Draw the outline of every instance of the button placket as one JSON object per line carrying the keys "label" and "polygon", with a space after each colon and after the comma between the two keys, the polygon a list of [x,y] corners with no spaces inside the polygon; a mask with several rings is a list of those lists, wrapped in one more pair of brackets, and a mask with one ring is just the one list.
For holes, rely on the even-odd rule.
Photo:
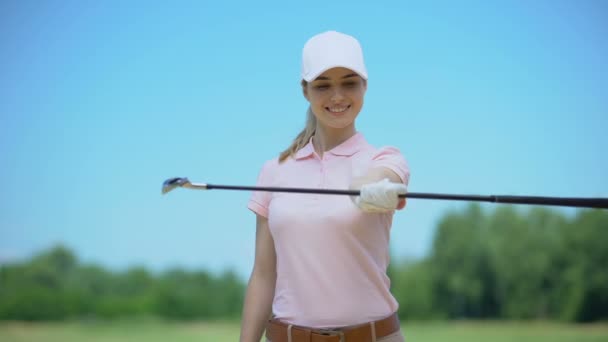
{"label": "button placket", "polygon": [[324,188],[326,184],[326,173],[328,166],[328,164],[327,153],[325,153],[321,161],[320,168],[320,174],[318,187],[320,188]]}
{"label": "button placket", "polygon": [[[319,172],[316,176],[316,185],[315,183],[316,188],[321,188],[323,183],[323,175],[324,171],[323,158],[325,157],[319,157],[315,152],[315,156],[319,164],[318,171]],[[315,201],[318,201],[320,198],[320,194],[315,194],[312,196]]]}

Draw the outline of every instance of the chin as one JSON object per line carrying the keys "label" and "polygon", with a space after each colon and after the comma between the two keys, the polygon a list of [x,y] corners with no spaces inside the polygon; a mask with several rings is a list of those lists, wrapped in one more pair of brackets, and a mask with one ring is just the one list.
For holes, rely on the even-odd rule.
{"label": "chin", "polygon": [[354,125],[354,120],[342,121],[333,120],[329,120],[325,122],[323,122],[324,126],[334,129],[343,129],[348,128]]}

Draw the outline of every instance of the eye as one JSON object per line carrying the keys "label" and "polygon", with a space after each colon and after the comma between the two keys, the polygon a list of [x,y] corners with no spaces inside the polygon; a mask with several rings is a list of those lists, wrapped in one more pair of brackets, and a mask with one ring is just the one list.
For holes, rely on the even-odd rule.
{"label": "eye", "polygon": [[348,88],[353,88],[357,86],[358,84],[358,82],[352,81],[348,82],[343,83],[344,86]]}
{"label": "eye", "polygon": [[329,85],[325,84],[319,84],[321,85],[316,85],[313,87],[317,90],[325,90],[329,88]]}

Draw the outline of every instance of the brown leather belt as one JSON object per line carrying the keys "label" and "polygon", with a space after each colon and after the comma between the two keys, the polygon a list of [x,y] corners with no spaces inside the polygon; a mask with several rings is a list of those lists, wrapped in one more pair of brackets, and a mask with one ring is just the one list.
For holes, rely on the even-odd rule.
{"label": "brown leather belt", "polygon": [[[318,329],[293,325],[290,330],[288,324],[275,319],[270,319],[267,324],[266,329],[266,338],[272,342],[371,342],[374,331],[377,339],[387,336],[396,332],[400,329],[400,323],[396,313],[383,319],[368,323],[336,329]],[[291,329],[291,339],[288,338],[288,333]],[[374,327],[372,332],[372,322]]]}

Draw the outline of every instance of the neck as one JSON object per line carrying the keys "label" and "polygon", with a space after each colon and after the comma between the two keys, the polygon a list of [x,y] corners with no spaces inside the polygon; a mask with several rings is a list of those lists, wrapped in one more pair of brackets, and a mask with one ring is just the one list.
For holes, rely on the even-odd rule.
{"label": "neck", "polygon": [[354,124],[347,127],[338,129],[327,127],[317,124],[316,130],[313,139],[313,145],[316,152],[321,158],[325,152],[330,150],[341,144],[347,140],[355,134],[356,130]]}

